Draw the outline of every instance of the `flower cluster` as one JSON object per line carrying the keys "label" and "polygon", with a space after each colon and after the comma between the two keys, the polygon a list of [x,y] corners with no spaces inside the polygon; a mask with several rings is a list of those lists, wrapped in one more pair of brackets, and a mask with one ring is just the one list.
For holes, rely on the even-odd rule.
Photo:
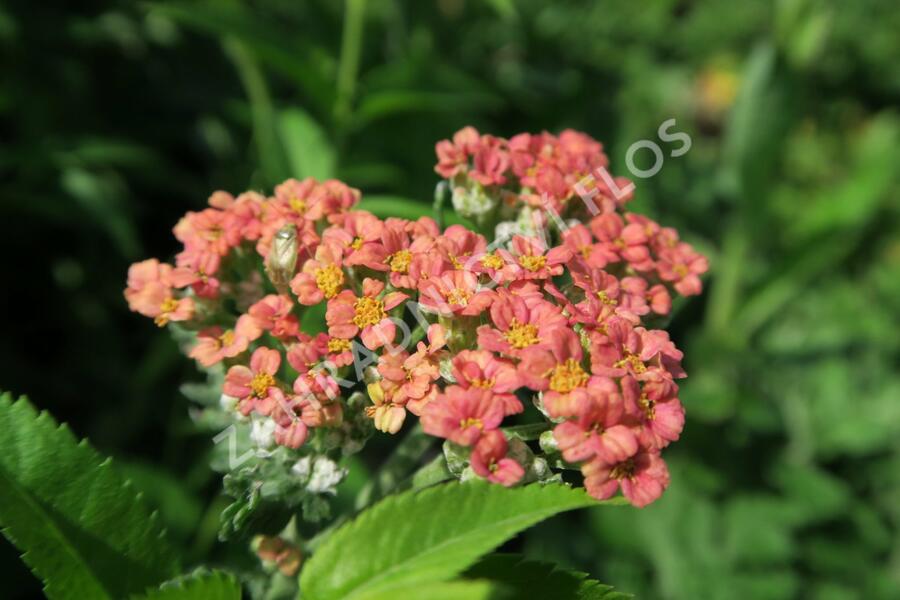
{"label": "flower cluster", "polygon": [[619,488],[634,505],[643,506],[657,498],[668,484],[668,472],[659,452],[678,437],[685,421],[676,380],[684,376],[680,353],[665,331],[648,328],[647,317],[669,314],[673,294],[699,294],[706,261],[673,232],[637,215],[625,213],[608,188],[587,224],[562,222],[560,212],[575,215],[573,201],[585,174],[608,163],[599,143],[580,133],[520,135],[507,141],[467,128],[437,145],[439,174],[451,179],[455,196],[477,194],[497,201],[493,209],[478,213],[484,231],[497,224],[505,212],[528,209],[538,230],[490,240],[474,229],[455,224],[442,230],[433,219],[382,219],[356,208],[360,193],[338,181],[290,180],[278,186],[271,198],[252,191],[236,197],[216,191],[205,210],[187,214],[173,230],[184,246],[172,266],[151,259],[131,266],[125,295],[131,308],[163,325],[174,322],[195,335],[190,354],[203,368],[225,365],[224,395],[237,415],[271,420],[276,444],[296,450],[315,429],[341,431],[352,390],[365,389],[370,402],[364,412],[378,431],[396,434],[412,414],[420,418],[423,430],[463,450],[474,475],[507,486],[530,480],[528,463],[517,456],[505,424],[529,418],[545,422],[550,444],[542,444],[553,464],[582,470],[586,489],[597,498],[609,498]]}
{"label": "flower cluster", "polygon": [[651,305],[655,313],[667,314],[670,301],[667,286],[687,297],[701,292],[700,276],[708,269],[708,260],[682,241],[674,229],[661,226],[647,217],[625,211],[625,205],[632,197],[633,186],[627,178],[611,176],[607,170],[609,162],[601,144],[583,133],[567,130],[558,135],[521,133],[508,139],[479,134],[473,127],[465,127],[451,139],[438,142],[436,172],[448,180],[453,190],[453,202],[457,211],[480,222],[507,219],[516,220],[498,223],[497,234],[516,232],[531,234],[547,226],[549,220],[554,220],[562,231],[565,245],[575,253],[581,254],[587,267],[605,270],[620,277],[629,277],[622,285],[647,287],[639,291],[653,299]]}

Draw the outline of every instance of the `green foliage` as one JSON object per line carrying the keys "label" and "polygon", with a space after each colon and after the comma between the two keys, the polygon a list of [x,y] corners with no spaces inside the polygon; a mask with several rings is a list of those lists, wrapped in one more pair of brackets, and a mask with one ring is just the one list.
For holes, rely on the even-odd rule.
{"label": "green foliage", "polygon": [[514,592],[513,598],[547,598],[581,600],[627,600],[631,595],[615,592],[612,587],[589,578],[586,573],[565,569],[550,563],[527,560],[520,555],[500,554],[493,554],[487,556],[471,567],[466,573],[467,577],[482,578],[502,583],[508,592]]}
{"label": "green foliage", "polygon": [[527,527],[560,512],[598,504],[583,491],[560,485],[532,485],[512,490],[474,480],[466,484],[449,483],[418,492],[411,491],[388,498],[337,531],[320,546],[302,572],[300,583],[302,594],[311,600],[348,599],[367,599],[417,585],[446,580],[461,572],[480,556]]}
{"label": "green foliage", "polygon": [[218,571],[199,571],[190,575],[183,576],[164,583],[157,589],[135,598],[133,600],[241,600],[241,588],[235,576]]}
{"label": "green foliage", "polygon": [[177,569],[174,553],[164,539],[156,518],[124,478],[105,460],[84,442],[79,443],[65,426],[59,427],[47,413],[38,414],[25,398],[16,402],[7,394],[0,398],[0,429],[5,433],[0,440],[0,522],[5,536],[24,552],[23,559],[45,583],[45,593],[52,598],[120,598],[173,576]]}

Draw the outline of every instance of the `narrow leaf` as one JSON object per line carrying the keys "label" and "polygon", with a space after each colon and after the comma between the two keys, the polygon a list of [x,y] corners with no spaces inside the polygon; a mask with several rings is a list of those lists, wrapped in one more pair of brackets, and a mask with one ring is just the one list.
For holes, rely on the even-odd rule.
{"label": "narrow leaf", "polygon": [[433,487],[421,492],[407,492],[392,496],[363,513],[352,522],[342,527],[326,540],[304,568],[300,582],[305,600],[358,600],[376,592],[449,579],[463,570],[484,554],[522,530],[559,512],[600,504],[584,492],[561,485],[535,485],[511,489],[478,481],[462,484],[454,482]]}
{"label": "narrow leaf", "polygon": [[321,126],[306,112],[298,108],[281,111],[279,118],[279,133],[286,153],[291,176],[300,179],[310,176],[322,181],[335,177],[336,151]]}
{"label": "narrow leaf", "polygon": [[65,425],[60,426],[46,413],[39,414],[25,398],[16,402],[7,394],[0,398],[0,507],[0,525],[5,536],[24,553],[22,558],[45,583],[44,591],[49,598],[121,598],[155,585],[177,573],[177,564],[156,519],[128,482],[98,453],[84,442],[79,443]]}

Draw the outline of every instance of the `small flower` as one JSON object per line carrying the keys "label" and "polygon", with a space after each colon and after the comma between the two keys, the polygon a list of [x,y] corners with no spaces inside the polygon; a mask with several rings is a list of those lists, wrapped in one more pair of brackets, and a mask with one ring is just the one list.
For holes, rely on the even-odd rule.
{"label": "small flower", "polygon": [[489,309],[493,326],[483,325],[478,328],[478,346],[484,349],[518,357],[527,347],[544,347],[550,342],[560,329],[566,326],[567,320],[554,305],[543,300],[530,304],[524,297],[509,293],[499,293]]}
{"label": "small flower", "polygon": [[657,450],[640,449],[635,455],[617,463],[609,464],[596,459],[584,464],[581,468],[585,478],[585,488],[591,496],[600,500],[608,499],[614,495],[617,489],[621,487],[624,496],[636,507],[644,507],[659,498],[670,482],[669,470]]}
{"label": "small flower", "polygon": [[299,324],[296,317],[292,313],[294,303],[288,296],[271,294],[249,307],[248,313],[253,319],[255,324],[258,328],[269,332],[277,338],[288,338],[295,337],[299,331]]}
{"label": "small flower", "polygon": [[337,338],[349,340],[359,334],[366,348],[373,350],[393,342],[396,332],[396,326],[386,313],[397,306],[407,298],[406,294],[398,292],[389,293],[382,296],[384,283],[367,277],[363,282],[363,295],[358,297],[350,290],[345,290],[329,301],[326,316],[330,335]]}
{"label": "small flower", "polygon": [[653,269],[653,263],[648,246],[648,239],[642,227],[637,224],[625,224],[621,216],[616,213],[606,213],[597,216],[590,222],[590,227],[599,242],[600,250],[609,262],[625,261],[633,268],[640,271],[647,271]]}
{"label": "small flower", "polygon": [[521,465],[514,460],[507,457],[508,443],[503,433],[498,430],[492,430],[484,433],[475,445],[470,458],[473,471],[478,475],[493,483],[497,483],[508,487],[512,486],[522,479],[524,471]]}
{"label": "small flower", "polygon": [[345,282],[345,276],[342,268],[342,251],[336,246],[323,243],[316,250],[315,258],[305,262],[300,272],[290,281],[290,288],[297,296],[300,303],[306,305],[313,305],[334,297],[342,290]]}
{"label": "small flower", "polygon": [[481,288],[477,275],[469,271],[454,270],[446,271],[437,278],[428,278],[419,284],[420,302],[425,309],[439,314],[446,317],[456,314],[467,316],[479,315],[490,305],[494,297],[489,291]]}
{"label": "small flower", "polygon": [[225,394],[238,399],[238,409],[246,415],[253,411],[266,415],[270,414],[276,405],[285,402],[284,394],[278,386],[276,375],[281,363],[281,355],[277,350],[260,347],[255,350],[251,358],[249,367],[242,365],[234,365],[227,371],[223,390]]}
{"label": "small flower", "polygon": [[233,358],[247,350],[250,340],[248,336],[240,331],[243,327],[240,318],[236,329],[224,329],[218,326],[205,329],[197,333],[197,342],[188,355],[205,367],[210,367],[226,358]]}
{"label": "small flower", "polygon": [[[522,360],[518,367],[520,379],[531,389],[544,392],[543,397],[544,406],[550,416],[554,418],[576,415],[582,413],[595,390],[596,379],[592,380],[590,375],[581,365],[583,352],[578,335],[569,329],[564,328],[559,330],[546,347],[526,349],[522,354]],[[592,391],[587,389],[590,380]]]}
{"label": "small flower", "polygon": [[483,433],[498,428],[504,413],[502,402],[497,401],[489,390],[478,388],[464,388],[454,385],[449,387],[426,407],[421,419],[425,433],[448,439],[462,446],[470,446],[476,442]]}
{"label": "small flower", "polygon": [[543,243],[534,238],[517,235],[511,241],[511,252],[503,250],[498,251],[506,261],[507,265],[505,270],[509,281],[517,279],[544,279],[559,275],[563,272],[563,264],[569,261],[572,256],[572,252],[567,246],[560,246],[552,248],[547,251]]}
{"label": "small flower", "polygon": [[643,388],[635,378],[627,376],[622,379],[623,396],[628,417],[636,431],[641,444],[646,447],[661,449],[678,439],[684,426],[685,414],[683,406],[676,396],[677,386],[667,378],[656,373],[657,381],[645,383]]}
{"label": "small flower", "polygon": [[483,350],[463,350],[452,359],[452,374],[458,385],[464,388],[471,387],[490,390],[496,400],[502,402],[505,415],[521,413],[524,409],[523,405],[514,392],[523,384],[514,363],[497,357],[490,352]]}
{"label": "small flower", "polygon": [[596,458],[608,463],[619,462],[633,455],[638,450],[638,441],[633,431],[623,423],[624,413],[622,399],[615,382],[608,378],[595,378],[592,382],[592,402],[586,404],[573,420],[564,421],[555,427],[553,435],[566,461],[575,463]]}

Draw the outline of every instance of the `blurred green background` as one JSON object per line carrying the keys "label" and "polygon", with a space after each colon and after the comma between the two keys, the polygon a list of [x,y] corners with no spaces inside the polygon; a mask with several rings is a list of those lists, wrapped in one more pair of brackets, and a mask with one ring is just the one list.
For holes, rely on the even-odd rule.
{"label": "blurred green background", "polygon": [[[215,538],[222,483],[208,470],[209,436],[194,429],[178,385],[199,375],[170,338],[127,310],[121,295],[128,263],[148,256],[171,257],[177,249],[170,230],[182,212],[202,207],[211,190],[267,189],[290,174],[334,175],[369,193],[430,201],[435,182],[433,144],[466,124],[500,135],[574,127],[605,142],[615,174],[625,175],[626,148],[639,139],[657,140],[667,158],[658,176],[637,182],[635,209],[674,227],[712,259],[705,295],[684,305],[670,326],[691,374],[682,389],[689,420],[682,440],[667,451],[674,482],[662,500],[647,509],[605,508],[555,519],[523,535],[513,546],[535,558],[561,561],[644,599],[900,598],[900,120],[900,8],[895,0],[738,2],[728,0],[627,2],[508,0],[353,0],[139,3],[87,0],[67,5],[10,0],[0,6],[0,224],[0,282],[0,388],[27,395],[122,464],[157,507],[191,563],[221,554]],[[40,588],[4,540],[0,555],[4,598],[37,595]],[[671,117],[694,141],[688,154],[672,159],[656,128]]]}

